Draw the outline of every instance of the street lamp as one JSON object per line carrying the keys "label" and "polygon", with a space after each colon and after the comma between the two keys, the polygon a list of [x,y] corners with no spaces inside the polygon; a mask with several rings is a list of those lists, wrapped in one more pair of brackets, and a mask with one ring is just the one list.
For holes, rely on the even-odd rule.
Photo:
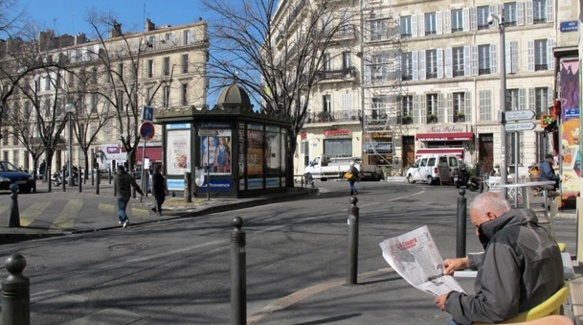
{"label": "street lamp", "polygon": [[67,112],[68,118],[69,140],[68,138],[69,152],[68,173],[68,185],[72,187],[73,185],[74,187],[74,179],[72,173],[72,116],[75,111],[75,107],[74,104],[69,103],[65,105],[65,111]]}
{"label": "street lamp", "polygon": [[[500,184],[503,185],[507,183],[507,168],[506,145],[506,134],[505,125],[506,121],[505,117],[506,107],[506,83],[505,44],[505,31],[503,9],[500,14],[491,13],[487,20],[490,25],[496,20],[499,29],[500,39],[500,109],[499,118],[501,125],[500,133],[501,143],[500,178]],[[507,191],[506,187],[501,187],[501,194],[505,199],[507,196]],[[516,161],[514,166],[517,166]]]}

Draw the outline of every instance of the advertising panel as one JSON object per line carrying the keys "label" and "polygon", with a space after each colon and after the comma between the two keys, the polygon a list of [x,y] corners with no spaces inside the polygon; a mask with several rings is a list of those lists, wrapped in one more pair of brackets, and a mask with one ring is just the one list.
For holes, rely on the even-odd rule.
{"label": "advertising panel", "polygon": [[191,134],[191,130],[169,130],[167,133],[167,145],[166,154],[168,158],[167,161],[167,171],[168,175],[184,175],[184,172],[190,171],[191,163],[190,144]]}
{"label": "advertising panel", "polygon": [[579,152],[580,123],[579,90],[579,63],[577,59],[563,59],[560,63],[560,79],[561,119],[561,153],[562,175],[561,191],[563,199],[577,197],[580,190],[581,164]]}
{"label": "advertising panel", "polygon": [[209,167],[209,173],[217,175],[224,174],[231,174],[231,146],[232,142],[231,137],[231,129],[215,129],[216,133],[216,136],[200,136],[201,159],[200,166]]}

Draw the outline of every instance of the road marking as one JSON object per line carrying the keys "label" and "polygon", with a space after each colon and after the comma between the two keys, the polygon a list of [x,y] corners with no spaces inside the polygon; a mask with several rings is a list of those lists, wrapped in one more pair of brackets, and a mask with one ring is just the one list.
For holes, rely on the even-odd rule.
{"label": "road marking", "polygon": [[112,324],[112,320],[115,319],[115,323],[120,324],[130,324],[144,318],[140,315],[129,311],[127,311],[120,309],[108,308],[81,318],[68,322],[62,325],[101,325]]}
{"label": "road marking", "polygon": [[131,207],[132,215],[136,217],[148,216],[150,213],[150,211],[146,209],[139,208],[133,207]]}
{"label": "road marking", "polygon": [[34,203],[21,213],[20,214],[20,223],[22,227],[28,227],[31,223],[35,221],[37,217],[41,215],[44,211],[52,202],[37,202],[35,203]]}
{"label": "road marking", "polygon": [[213,241],[195,245],[186,247],[174,250],[164,252],[159,254],[142,257],[130,260],[123,264],[131,264],[135,262],[141,262],[149,260],[156,259],[162,257],[166,257],[172,254],[175,254],[209,246],[221,244],[226,244],[229,242],[226,240],[217,240]]}
{"label": "road marking", "polygon": [[78,199],[70,199],[66,204],[58,218],[54,221],[49,230],[50,231],[68,229],[70,229],[74,227],[76,217],[78,213],[81,209],[83,205],[83,201]]}
{"label": "road marking", "polygon": [[408,198],[412,196],[417,196],[422,194],[426,192],[425,190],[421,190],[420,192],[399,197],[390,199],[386,201],[390,202],[403,199],[406,198]]}
{"label": "road marking", "polygon": [[113,213],[116,212],[116,206],[112,204],[99,203],[98,206],[98,210],[102,211],[107,212]]}
{"label": "road marking", "polygon": [[0,214],[5,212],[9,209],[9,205],[2,205],[4,206],[0,206]]}

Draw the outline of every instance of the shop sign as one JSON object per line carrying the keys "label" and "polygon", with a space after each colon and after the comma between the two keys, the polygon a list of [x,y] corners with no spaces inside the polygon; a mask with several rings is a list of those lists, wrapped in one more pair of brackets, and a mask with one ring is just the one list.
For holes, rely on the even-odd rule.
{"label": "shop sign", "polygon": [[431,128],[426,132],[429,133],[439,133],[462,132],[466,132],[465,126],[431,126]]}
{"label": "shop sign", "polygon": [[350,134],[350,130],[348,129],[339,129],[333,130],[335,129],[331,129],[329,130],[325,130],[323,131],[323,135],[327,137],[328,136],[333,136],[348,135]]}
{"label": "shop sign", "polygon": [[300,135],[300,139],[302,139],[302,140],[307,138],[307,132],[302,132]]}

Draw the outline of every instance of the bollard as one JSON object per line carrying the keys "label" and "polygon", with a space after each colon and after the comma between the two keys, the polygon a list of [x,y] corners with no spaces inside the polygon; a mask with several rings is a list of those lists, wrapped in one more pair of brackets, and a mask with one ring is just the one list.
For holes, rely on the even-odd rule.
{"label": "bollard", "polygon": [[346,284],[357,284],[358,255],[359,225],[359,209],[356,204],[357,204],[358,200],[356,196],[352,196],[350,199],[351,204],[347,221],[348,225],[348,243],[347,266],[347,273]]}
{"label": "bollard", "polygon": [[457,201],[457,233],[456,258],[466,257],[466,220],[467,214],[466,203],[467,199],[464,197],[465,193],[465,189],[458,190],[459,194]]}
{"label": "bollard", "polygon": [[17,184],[11,184],[10,187],[9,187],[12,193],[11,196],[10,214],[8,227],[20,227],[19,211],[18,202],[18,195],[17,193],[19,188]]}
{"label": "bollard", "polygon": [[21,254],[13,254],[6,259],[5,265],[8,275],[2,282],[1,286],[2,298],[2,325],[30,325],[30,280],[21,273],[26,268],[26,260]]}
{"label": "bollard", "polygon": [[191,173],[189,172],[185,172],[184,175],[184,188],[185,186],[184,193],[184,199],[186,203],[191,203],[192,201],[192,192]]}
{"label": "bollard", "polygon": [[66,181],[64,171],[61,175],[61,177],[63,192],[67,191],[66,190],[66,186],[67,180]]}
{"label": "bollard", "polygon": [[235,228],[231,235],[231,325],[246,325],[246,255],[245,248],[246,244],[245,237],[245,233],[242,229],[243,221],[241,217],[234,217],[233,224]]}
{"label": "bollard", "polygon": [[109,184],[111,184],[112,178],[111,168],[109,169],[108,170],[108,180]]}
{"label": "bollard", "polygon": [[96,195],[99,195],[100,176],[100,172],[98,168],[96,172]]}
{"label": "bollard", "polygon": [[79,193],[83,192],[82,191],[82,177],[81,173],[82,174],[80,169],[79,168],[78,177],[78,181],[79,185],[78,183]]}
{"label": "bollard", "polygon": [[95,181],[95,169],[91,170],[93,171],[91,174],[91,185],[94,186],[95,184],[94,179]]}

